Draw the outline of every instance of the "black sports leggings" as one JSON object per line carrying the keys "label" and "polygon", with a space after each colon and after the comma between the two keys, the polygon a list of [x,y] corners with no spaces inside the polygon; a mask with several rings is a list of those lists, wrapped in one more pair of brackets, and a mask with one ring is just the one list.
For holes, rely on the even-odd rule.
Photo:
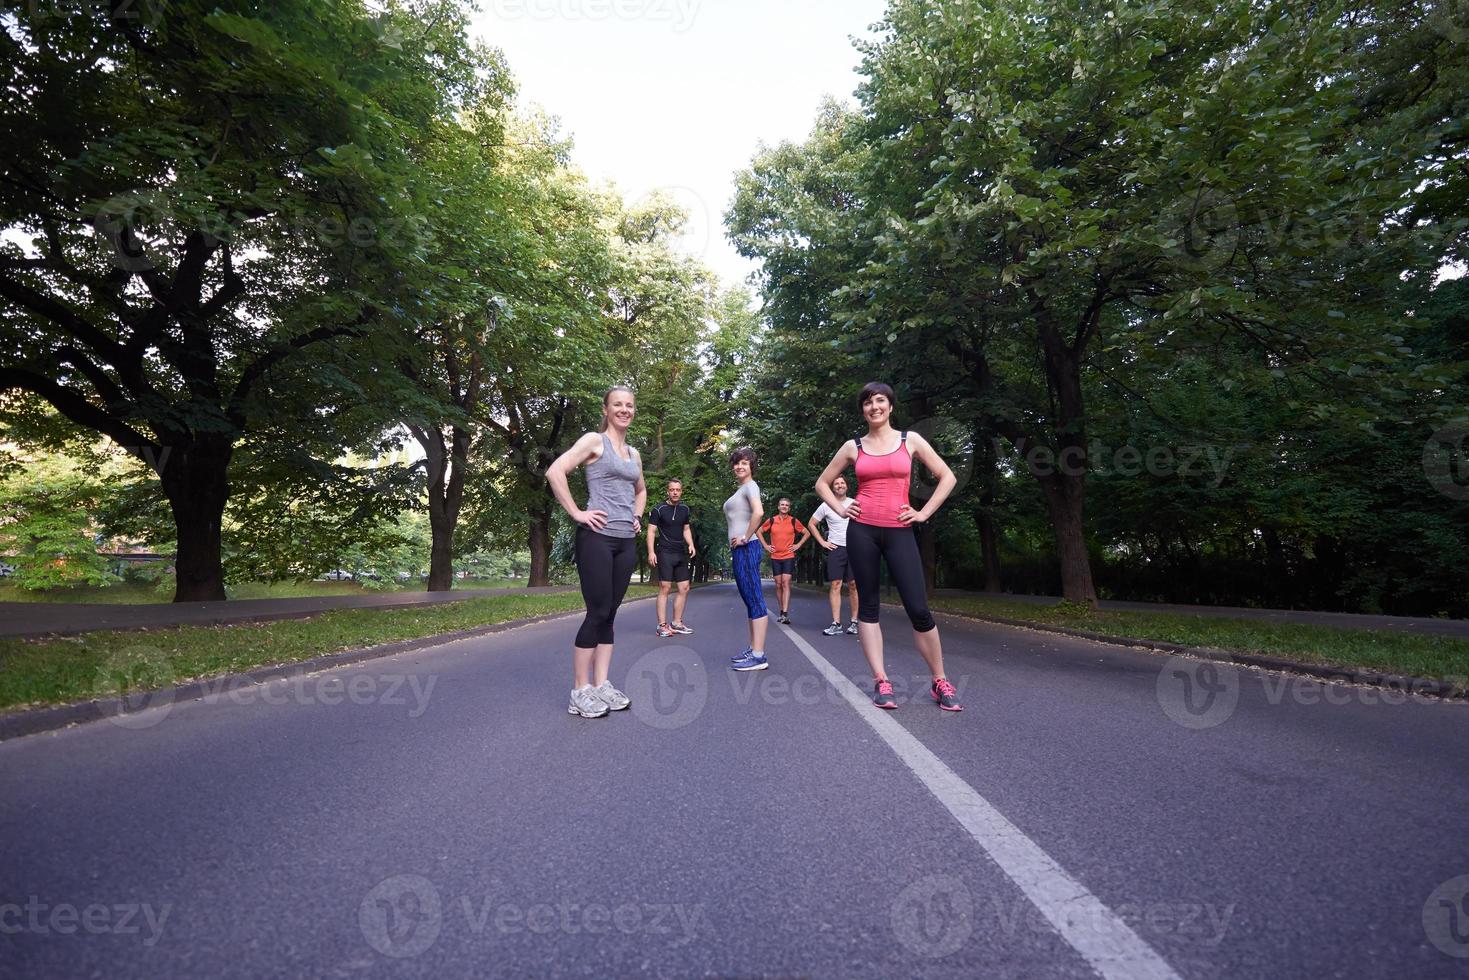
{"label": "black sports leggings", "polygon": [[915,631],[924,632],[933,630],[936,626],[927,603],[925,580],[915,532],[912,527],[891,528],[866,525],[853,520],[847,528],[847,552],[859,599],[858,620],[876,624],[879,619],[880,598],[879,593],[880,559],[886,559],[889,572],[897,587],[902,603]]}
{"label": "black sports leggings", "polygon": [[613,625],[617,610],[626,593],[636,561],[636,538],[608,537],[581,525],[575,534],[575,559],[579,575],[581,590],[587,609],[586,616],[577,633],[575,645],[580,648],[590,648],[615,642]]}

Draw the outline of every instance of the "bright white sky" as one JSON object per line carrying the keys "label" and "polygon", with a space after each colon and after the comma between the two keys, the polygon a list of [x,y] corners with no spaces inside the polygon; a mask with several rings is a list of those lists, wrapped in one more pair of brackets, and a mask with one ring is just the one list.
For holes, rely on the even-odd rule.
{"label": "bright white sky", "polygon": [[519,85],[521,101],[537,103],[560,120],[575,142],[574,160],[593,180],[611,179],[630,201],[661,187],[691,211],[691,228],[683,244],[729,284],[738,283],[754,268],[725,241],[722,221],[733,190],[733,173],[747,165],[761,140],[769,144],[805,138],[825,94],[851,101],[859,56],[851,43],[883,15],[885,0],[479,0],[482,10],[474,20],[480,38],[503,50]]}

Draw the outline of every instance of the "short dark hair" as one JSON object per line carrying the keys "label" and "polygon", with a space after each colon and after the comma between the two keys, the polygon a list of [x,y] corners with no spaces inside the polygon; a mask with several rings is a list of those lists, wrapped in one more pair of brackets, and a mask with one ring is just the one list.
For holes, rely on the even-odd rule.
{"label": "short dark hair", "polygon": [[859,395],[859,409],[864,407],[874,396],[881,395],[887,398],[891,404],[895,401],[894,391],[890,386],[882,382],[872,381],[863,386]]}
{"label": "short dark hair", "polygon": [[752,476],[757,466],[757,458],[756,454],[752,448],[747,446],[736,449],[730,456],[730,463],[731,467],[741,460],[747,460],[750,465]]}

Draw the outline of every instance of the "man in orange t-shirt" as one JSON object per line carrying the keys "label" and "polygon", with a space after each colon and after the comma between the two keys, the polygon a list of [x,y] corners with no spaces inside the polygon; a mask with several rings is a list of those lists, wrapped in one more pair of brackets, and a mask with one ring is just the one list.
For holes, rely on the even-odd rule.
{"label": "man in orange t-shirt", "polygon": [[[795,552],[810,538],[810,532],[800,521],[791,514],[791,501],[787,498],[781,498],[778,503],[778,513],[763,523],[758,530],[758,537],[770,556],[780,611],[777,622],[790,624],[788,611],[795,560]],[[795,540],[797,532],[801,534],[800,541]]]}

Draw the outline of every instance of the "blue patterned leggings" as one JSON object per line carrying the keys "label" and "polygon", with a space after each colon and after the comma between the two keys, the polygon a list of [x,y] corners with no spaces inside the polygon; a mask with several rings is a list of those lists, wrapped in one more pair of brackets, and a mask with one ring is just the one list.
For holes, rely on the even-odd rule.
{"label": "blue patterned leggings", "polygon": [[764,601],[760,575],[760,571],[763,549],[758,539],[752,539],[742,546],[732,548],[732,558],[733,572],[740,595],[746,606],[748,618],[753,621],[768,615]]}

